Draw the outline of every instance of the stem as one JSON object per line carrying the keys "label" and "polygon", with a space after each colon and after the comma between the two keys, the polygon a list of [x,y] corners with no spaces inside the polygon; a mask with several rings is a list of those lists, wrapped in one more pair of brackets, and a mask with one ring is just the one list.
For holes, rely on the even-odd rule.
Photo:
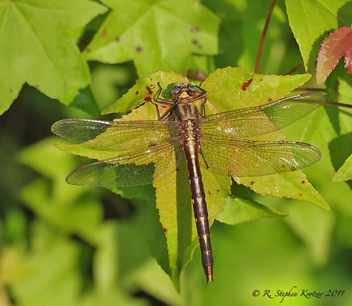
{"label": "stem", "polygon": [[300,62],[299,64],[294,67],[289,71],[284,75],[289,75],[293,73],[294,72],[303,65],[303,62]]}
{"label": "stem", "polygon": [[321,92],[326,93],[326,89],[322,88],[315,88],[305,87],[307,88],[299,87],[301,88],[297,88],[292,91],[310,91]]}
{"label": "stem", "polygon": [[324,104],[325,105],[336,106],[341,107],[352,108],[352,105],[343,103],[333,102],[329,101],[325,101]]}
{"label": "stem", "polygon": [[273,0],[268,14],[266,20],[264,28],[262,34],[258,50],[256,62],[255,69],[255,73],[257,73],[259,72],[259,68],[261,57],[262,50],[266,34],[269,23],[271,18],[272,12],[274,8],[276,1],[277,0]]}

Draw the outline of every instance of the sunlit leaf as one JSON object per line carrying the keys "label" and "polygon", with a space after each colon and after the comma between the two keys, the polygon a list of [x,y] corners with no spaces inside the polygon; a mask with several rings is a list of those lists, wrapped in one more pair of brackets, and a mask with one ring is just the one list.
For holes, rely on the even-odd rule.
{"label": "sunlit leaf", "polygon": [[7,110],[13,101],[18,95],[24,83],[31,85],[50,97],[55,98],[66,104],[71,103],[78,91],[88,85],[90,80],[88,67],[79,52],[74,40],[70,35],[69,30],[84,25],[97,15],[102,13],[107,9],[91,1],[77,0],[51,1],[29,0],[20,0],[18,1],[3,1],[0,5],[0,21],[1,27],[0,50],[0,93],[1,97],[0,114]]}
{"label": "sunlit leaf", "polygon": [[[217,113],[234,109],[266,104],[269,101],[275,101],[289,93],[290,91],[304,83],[310,78],[310,75],[279,76],[261,75],[256,75],[238,68],[227,68],[223,69],[219,69],[209,76],[202,86],[209,92],[208,96],[209,100],[206,105],[211,113]],[[330,209],[328,205],[307,180],[303,172],[299,170],[294,172],[277,174],[265,176],[249,178],[243,177],[234,179],[237,183],[245,185],[261,195],[269,195],[277,197],[286,197],[308,202],[326,209]],[[266,135],[252,138],[255,140],[284,140],[284,135],[280,133],[273,133]],[[248,87],[245,86],[250,83]]]}
{"label": "sunlit leaf", "polygon": [[[86,50],[85,55],[88,60],[96,60],[106,63],[120,63],[133,60],[137,69],[138,74],[142,77],[161,69],[171,70],[185,74],[189,64],[191,53],[213,55],[217,53],[217,34],[219,25],[217,18],[200,3],[188,0],[176,1],[171,0],[165,1],[146,1],[140,0],[131,2],[126,0],[102,0],[112,11]],[[187,7],[187,13],[184,12]]]}

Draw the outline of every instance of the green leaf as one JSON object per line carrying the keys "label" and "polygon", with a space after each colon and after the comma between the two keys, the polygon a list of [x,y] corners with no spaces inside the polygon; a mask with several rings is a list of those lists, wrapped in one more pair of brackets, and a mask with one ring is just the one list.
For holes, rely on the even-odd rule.
{"label": "green leaf", "polygon": [[[163,227],[167,241],[167,245],[171,272],[171,278],[176,288],[179,289],[179,279],[181,271],[187,264],[192,256],[196,243],[189,249],[193,242],[198,240],[192,207],[187,168],[184,155],[177,172],[173,175],[162,181],[154,184],[156,188],[156,204],[159,211],[160,221]],[[202,173],[204,186],[206,191],[206,196],[209,218],[209,224],[212,225],[217,214],[224,209],[225,204],[225,200],[229,192],[230,178],[225,176],[217,176],[211,172],[204,170]]]}
{"label": "green leaf", "polygon": [[328,32],[342,26],[350,26],[351,21],[351,15],[345,14],[346,10],[352,13],[350,2],[349,0],[338,0],[334,1],[326,0],[314,0],[310,1],[300,0],[285,0],[289,22],[301,52],[306,70],[308,72],[313,65],[319,50],[321,44]]}
{"label": "green leaf", "polygon": [[[229,68],[231,67],[217,70],[209,76],[202,86],[208,93],[208,98],[209,102],[206,103],[207,114],[220,112],[265,104],[269,101],[275,101],[289,93],[290,91],[308,81],[310,75],[277,76],[273,75],[257,75],[239,68]],[[292,198],[314,204],[325,209],[329,209],[328,205],[325,201],[310,184],[302,171],[298,170],[290,173],[283,173],[259,177],[248,177],[234,178],[238,184],[242,184],[250,188],[257,193],[264,195],[269,195],[281,198],[282,197]],[[254,140],[284,140],[284,135],[279,132],[257,137],[250,137]],[[248,84],[249,80],[252,81],[245,90],[241,89],[244,84]]]}
{"label": "green leaf", "polygon": [[94,118],[96,118],[100,116],[100,111],[97,105],[94,97],[90,87],[86,87],[78,92],[78,93],[74,100],[72,101],[71,106],[79,109],[84,111],[90,115]]}
{"label": "green leaf", "polygon": [[[161,69],[171,70],[185,74],[188,68],[190,59],[192,53],[208,55],[213,55],[217,53],[217,34],[219,25],[217,18],[200,3],[189,0],[174,1],[150,0],[138,0],[133,2],[125,0],[102,0],[112,11],[86,50],[85,55],[88,60],[96,60],[106,63],[120,63],[133,60],[137,69],[138,74],[142,77]],[[187,7],[187,13],[184,12]]]}
{"label": "green leaf", "polygon": [[232,196],[226,197],[226,203],[224,211],[217,215],[216,220],[228,224],[234,225],[263,218],[269,218],[282,217],[287,216],[287,214],[279,212],[268,206],[259,203],[253,200],[249,193],[247,189],[242,186],[233,183],[232,188]]}
{"label": "green leaf", "polygon": [[[327,106],[326,111],[331,126],[324,127],[324,136],[322,140],[323,145],[330,139],[329,148],[331,159],[335,171],[339,170],[332,178],[332,182],[339,182],[351,179],[350,161],[351,159],[350,155],[352,148],[351,142],[352,138],[351,117],[352,112],[351,109],[343,107]],[[349,75],[346,74],[342,62],[334,69],[334,70],[327,79],[326,84],[328,93],[327,98],[330,101],[339,101],[340,103],[351,104],[352,92],[352,81]],[[310,137],[310,132],[315,132],[311,125],[307,129],[307,133]]]}
{"label": "green leaf", "polygon": [[81,56],[74,40],[70,35],[70,29],[84,25],[97,15],[104,12],[105,8],[91,1],[77,0],[50,1],[30,0],[21,0],[17,1],[7,1],[0,3],[0,21],[1,27],[0,50],[0,93],[1,97],[0,114],[7,110],[13,101],[18,95],[23,84],[27,83],[36,88],[51,98],[55,98],[66,104],[70,103],[76,95],[78,90],[87,86],[90,78],[87,65]]}
{"label": "green leaf", "polygon": [[105,109],[119,98],[123,95],[125,88],[128,89],[131,85],[130,83],[137,78],[129,69],[128,65],[122,65],[120,64],[116,65],[100,64],[91,71],[92,77],[92,81],[91,88],[98,105],[99,105],[100,109]]}
{"label": "green leaf", "polygon": [[345,162],[343,165],[333,177],[332,180],[334,182],[339,182],[343,181],[352,180],[352,154]]}
{"label": "green leaf", "polygon": [[163,302],[167,305],[182,305],[182,296],[176,292],[171,282],[169,277],[163,272],[154,260],[150,260],[143,268],[139,270],[137,276],[137,280],[138,284],[143,292],[145,292]]}
{"label": "green leaf", "polygon": [[22,188],[18,196],[24,204],[39,216],[53,224],[67,233],[73,233],[93,243],[99,239],[96,230],[102,220],[102,209],[98,200],[91,196],[87,199],[81,197],[87,190],[69,185],[64,181],[65,176],[76,166],[72,157],[57,150],[53,145],[58,139],[55,137],[51,137],[41,141],[22,150],[19,156],[20,162],[30,167],[45,177],[50,179],[53,182],[51,188],[47,179],[40,177],[34,180]]}
{"label": "green leaf", "polygon": [[[57,233],[53,233],[52,229],[43,223],[37,221],[31,229],[32,237],[32,245],[30,255],[27,261],[30,266],[34,271],[36,277],[32,277],[24,279],[20,282],[15,283],[12,288],[17,300],[20,304],[25,306],[34,305],[42,306],[50,304],[54,306],[63,305],[73,305],[76,299],[81,285],[78,276],[78,269],[77,260],[79,253],[79,245],[75,242],[69,239],[65,239]],[[57,288],[60,288],[60,293],[55,299],[51,299],[56,293]]]}
{"label": "green leaf", "polygon": [[[16,248],[12,248],[8,248],[2,249],[0,259],[1,272],[0,277],[0,283],[7,286],[18,281],[25,279],[34,275],[35,271],[25,259],[23,255]],[[0,299],[1,302],[1,296]]]}
{"label": "green leaf", "polygon": [[140,219],[144,219],[143,228],[138,229],[145,234],[150,250],[160,266],[169,275],[171,275],[167,246],[164,230],[160,222],[159,212],[155,205],[156,201],[155,194],[155,190],[151,185],[141,186],[123,188],[112,188],[113,192],[131,200],[139,209]]}
{"label": "green leaf", "polygon": [[[296,128],[296,133],[301,136],[300,141],[312,142],[318,147],[322,154],[322,158],[320,162],[306,169],[305,171],[312,182],[317,185],[320,193],[328,203],[335,207],[339,207],[342,211],[350,211],[351,207],[348,200],[351,196],[351,188],[345,183],[332,184],[331,179],[346,159],[350,156],[352,147],[351,136],[352,129],[351,120],[351,115],[352,111],[350,109],[338,108],[334,106],[327,106],[317,110]],[[334,101],[328,95],[327,100]],[[336,73],[333,70],[332,74]]]}
{"label": "green leaf", "polygon": [[[53,146],[58,139],[57,137],[49,137],[25,148],[19,153],[18,157],[20,162],[30,167],[39,173],[43,176],[52,179],[56,179],[60,180],[64,174],[75,166],[75,164],[72,159],[68,156],[57,151]],[[50,156],[50,158],[46,157]]]}
{"label": "green leaf", "polygon": [[[23,188],[19,194],[19,199],[32,211],[43,220],[45,220],[57,228],[68,234],[74,234],[79,236],[85,240],[95,244],[100,238],[96,231],[102,221],[102,209],[98,200],[93,198],[89,199],[77,199],[76,201],[64,202],[52,195],[48,194],[49,184],[42,179],[37,179]],[[72,190],[73,186],[66,186],[66,188],[62,188],[62,191],[68,193]],[[79,191],[72,191],[73,195],[86,191],[83,189]]]}
{"label": "green leaf", "polygon": [[310,207],[299,205],[293,205],[289,207],[290,217],[284,219],[296,234],[306,244],[312,258],[312,260],[316,266],[321,267],[325,265],[329,257],[329,253],[331,248],[331,242],[333,235],[333,231],[336,219],[334,214],[324,211],[316,209],[311,209]]}
{"label": "green leaf", "polygon": [[[132,110],[146,102],[145,107],[134,111],[134,120],[148,119],[152,120],[156,120],[157,116],[155,108],[151,103],[146,103],[154,99],[156,94],[159,91],[158,82],[165,91],[170,90],[175,83],[187,82],[187,79],[181,75],[173,72],[160,71],[150,75],[147,77],[137,80],[135,85],[121,98],[102,112],[102,114],[125,112]],[[141,114],[138,117],[137,113]],[[144,109],[148,107],[148,110]]]}

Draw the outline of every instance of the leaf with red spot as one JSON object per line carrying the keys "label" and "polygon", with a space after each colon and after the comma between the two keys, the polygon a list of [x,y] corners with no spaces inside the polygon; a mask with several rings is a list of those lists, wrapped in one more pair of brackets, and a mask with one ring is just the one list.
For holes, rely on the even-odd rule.
{"label": "leaf with red spot", "polygon": [[348,27],[343,27],[336,30],[329,34],[323,42],[320,50],[318,55],[317,74],[317,81],[319,84],[323,83],[338,63],[341,57],[344,56],[345,58],[345,68],[347,68],[347,72],[352,76],[352,29]]}
{"label": "leaf with red spot", "polygon": [[50,97],[68,105],[74,100],[79,90],[88,86],[90,81],[90,75],[88,66],[81,55],[71,34],[72,30],[84,26],[97,15],[105,12],[106,8],[92,1],[78,0],[46,1],[28,0],[26,1],[1,1],[0,8],[0,22],[1,26],[0,47],[0,114],[6,111],[18,96],[22,86],[26,83]]}
{"label": "leaf with red spot", "polygon": [[192,54],[209,55],[214,55],[218,53],[218,42],[219,20],[205,6],[197,1],[184,0],[174,1],[150,1],[102,0],[111,10],[111,12],[85,51],[86,59],[108,63],[121,63],[133,60],[139,76],[143,77],[155,71],[162,70],[171,70],[185,75],[189,67]]}

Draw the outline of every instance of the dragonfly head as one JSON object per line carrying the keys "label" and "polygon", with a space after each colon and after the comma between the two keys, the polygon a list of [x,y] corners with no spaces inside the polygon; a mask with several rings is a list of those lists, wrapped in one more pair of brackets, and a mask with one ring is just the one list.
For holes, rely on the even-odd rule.
{"label": "dragonfly head", "polygon": [[180,97],[180,98],[185,99],[195,97],[200,91],[198,87],[189,83],[179,83],[175,84],[174,88],[171,89],[169,93],[170,98],[176,100]]}

